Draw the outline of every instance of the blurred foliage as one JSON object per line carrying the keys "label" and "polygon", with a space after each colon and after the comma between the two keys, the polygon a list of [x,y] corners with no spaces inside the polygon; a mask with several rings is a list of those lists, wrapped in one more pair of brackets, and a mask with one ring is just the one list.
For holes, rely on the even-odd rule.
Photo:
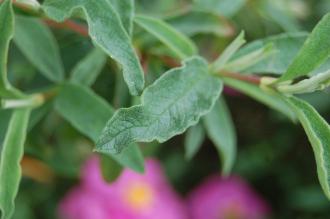
{"label": "blurred foliage", "polygon": [[[296,126],[279,114],[243,95],[237,94],[233,95],[226,93],[225,98],[231,111],[238,136],[238,154],[233,173],[244,177],[262,194],[272,207],[273,218],[281,218],[322,219],[329,218],[330,205],[319,186],[312,150],[302,129]],[[15,219],[55,219],[57,203],[69,188],[79,180],[79,169],[83,161],[92,151],[92,142],[84,137],[65,121],[50,107],[46,107],[33,111],[32,116],[34,127],[30,127],[25,150],[25,155],[42,161],[50,167],[56,177],[49,183],[41,183],[29,178],[25,177],[20,186],[20,192],[16,201]],[[193,34],[193,38],[203,55],[213,60],[218,51],[222,51],[240,30],[246,30],[247,40],[251,41],[278,33],[300,31],[310,31],[322,16],[330,10],[330,0],[246,0],[237,1],[223,0],[227,5],[237,4],[237,7],[228,11],[223,11],[227,6],[219,5],[213,13],[219,13],[225,28],[223,34]],[[219,158],[209,139],[205,139],[201,149],[192,160],[186,161],[184,154],[184,136],[178,136],[163,144],[153,143],[142,145],[144,155],[157,156],[163,163],[170,180],[178,191],[185,195],[205,177],[210,174],[219,172]],[[129,105],[138,100],[129,96],[116,63],[109,60],[106,64],[92,87],[95,92],[110,102],[117,108]],[[29,92],[42,88],[47,88],[50,84],[24,57],[14,44],[11,44],[9,61],[9,74],[11,83]],[[59,44],[61,56],[67,77],[74,67],[93,47],[89,39],[67,30],[52,29]],[[147,73],[147,84],[151,83],[169,68],[169,59],[159,60],[156,55],[163,47],[150,36],[145,36],[138,27],[134,29],[135,44],[142,56]],[[190,8],[201,4],[207,8],[207,3],[213,1],[195,0],[195,6],[189,0],[136,0],[137,13],[144,13],[168,19],[173,22],[174,17]],[[321,92],[301,96],[318,110],[330,122],[330,89]],[[11,112],[3,109],[0,113],[0,142],[2,142]],[[24,13],[17,9],[18,13]]]}

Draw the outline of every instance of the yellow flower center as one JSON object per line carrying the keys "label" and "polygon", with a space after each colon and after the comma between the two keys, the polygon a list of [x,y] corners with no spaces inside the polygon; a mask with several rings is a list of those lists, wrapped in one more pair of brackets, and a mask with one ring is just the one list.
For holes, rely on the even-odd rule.
{"label": "yellow flower center", "polygon": [[128,189],[125,194],[126,200],[130,206],[134,208],[134,209],[141,210],[145,209],[150,206],[153,200],[153,192],[149,185],[148,184],[139,182],[140,183],[135,183],[129,186]]}

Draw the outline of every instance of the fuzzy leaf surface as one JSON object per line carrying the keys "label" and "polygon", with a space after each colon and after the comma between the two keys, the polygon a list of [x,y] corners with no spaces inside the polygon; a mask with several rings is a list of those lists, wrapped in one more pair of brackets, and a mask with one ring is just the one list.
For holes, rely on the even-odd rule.
{"label": "fuzzy leaf surface", "polygon": [[97,143],[97,151],[103,152],[118,153],[129,144],[133,142],[150,142],[154,140],[161,142],[165,141],[176,135],[183,133],[187,128],[196,124],[200,118],[211,110],[222,89],[222,84],[221,80],[212,76],[208,72],[208,66],[205,60],[199,57],[193,57],[185,61],[183,66],[168,71],[145,90],[142,96],[142,104],[125,109],[121,109],[117,111],[107,124]]}

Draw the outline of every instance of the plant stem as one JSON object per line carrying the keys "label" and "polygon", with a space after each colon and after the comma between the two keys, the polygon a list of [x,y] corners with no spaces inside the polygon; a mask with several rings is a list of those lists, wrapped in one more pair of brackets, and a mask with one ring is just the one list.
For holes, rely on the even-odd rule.
{"label": "plant stem", "polygon": [[72,31],[82,36],[87,37],[88,37],[88,28],[84,25],[79,24],[71,20],[68,20],[61,23],[59,23],[49,19],[43,19],[46,24],[51,27],[59,29],[67,29]]}
{"label": "plant stem", "polygon": [[260,85],[261,79],[260,77],[252,75],[243,75],[239,73],[223,71],[222,71],[215,75],[217,75],[223,77],[232,78],[238,80],[247,82],[252,84],[259,85]]}

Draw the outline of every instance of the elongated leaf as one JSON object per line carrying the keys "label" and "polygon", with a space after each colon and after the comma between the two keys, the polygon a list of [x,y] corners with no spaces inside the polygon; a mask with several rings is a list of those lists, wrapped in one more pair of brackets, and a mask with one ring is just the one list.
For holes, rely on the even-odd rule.
{"label": "elongated leaf", "polygon": [[185,143],[184,141],[185,151],[185,156],[188,160],[192,159],[202,145],[203,142],[205,137],[205,132],[203,127],[199,122],[198,124],[194,126],[189,128],[185,137]]}
{"label": "elongated leaf", "polygon": [[21,97],[23,96],[19,91],[12,87],[8,81],[7,76],[7,69],[8,55],[9,45],[11,40],[13,36],[14,26],[14,15],[11,1],[9,0],[5,0],[0,6],[0,38],[1,36],[0,45],[0,96],[3,97],[7,97],[11,98],[14,97]]}
{"label": "elongated leaf", "polygon": [[121,21],[128,34],[131,35],[132,33],[133,27],[134,9],[134,0],[109,0],[111,3],[116,12],[118,13],[121,19]]}
{"label": "elongated leaf", "polygon": [[30,62],[47,78],[52,81],[57,82],[63,80],[64,76],[64,71],[62,63],[59,52],[59,48],[55,39],[48,27],[38,19],[29,17],[16,16],[15,29],[14,42]]}
{"label": "elongated leaf", "polygon": [[310,78],[302,80],[297,83],[293,84],[285,84],[277,86],[277,90],[283,93],[290,94],[309,93],[314,92],[319,90],[323,90],[330,86],[330,70],[327,71],[322,73],[320,73]]}
{"label": "elongated leaf", "polygon": [[[65,84],[61,89],[60,93],[55,102],[55,108],[65,119],[71,123],[71,125],[95,142],[102,131],[108,120],[113,114],[113,109],[107,102],[87,88],[77,85],[69,84]],[[124,150],[121,154],[112,155],[110,156],[121,164],[139,172],[143,172],[144,168],[142,155],[137,145],[133,144],[131,150]]]}
{"label": "elongated leaf", "polygon": [[233,29],[230,25],[228,21],[221,17],[212,13],[200,11],[192,11],[190,12],[174,16],[166,19],[166,23],[167,22],[176,29],[188,36],[192,36],[203,33],[206,34],[213,34],[220,37],[227,37],[233,35]]}
{"label": "elongated leaf", "polygon": [[288,33],[277,35],[254,41],[248,44],[238,51],[233,57],[231,61],[236,60],[242,57],[252,53],[263,48],[268,44],[272,43],[274,52],[261,61],[251,66],[244,70],[244,72],[251,73],[265,73],[282,74],[285,72],[303,44],[308,35],[309,34],[302,32],[297,33]]}
{"label": "elongated leaf", "polygon": [[236,133],[230,113],[224,99],[220,98],[216,103],[211,112],[206,115],[203,119],[204,124],[206,128],[207,133],[210,139],[212,140],[218,151],[222,161],[222,173],[225,175],[229,174],[233,166],[236,156]]}
{"label": "elongated leaf", "polygon": [[101,71],[103,67],[106,62],[107,57],[104,53],[104,52],[96,48],[95,48],[82,60],[76,65],[72,72],[70,81],[74,83],[80,84],[88,86],[92,85]]}
{"label": "elongated leaf", "polygon": [[273,53],[274,53],[274,49],[273,44],[269,43],[270,44],[267,44],[263,47],[259,49],[245,55],[235,60],[233,60],[228,63],[224,66],[224,69],[228,71],[239,72],[243,71],[244,70],[257,63],[259,63],[261,62]]}
{"label": "elongated leaf", "polygon": [[163,21],[155,18],[139,15],[140,16],[135,16],[134,20],[137,24],[156,37],[173,51],[179,58],[184,59],[194,55],[197,53],[197,48],[191,40],[181,33],[177,31],[172,27]]}
{"label": "elongated leaf", "polygon": [[144,74],[138,58],[135,52],[130,39],[121,22],[120,19],[108,0],[88,1],[90,0],[47,0],[43,5],[43,9],[49,17],[57,21],[63,21],[69,17],[75,12],[83,12],[89,25],[89,34],[93,41],[109,55],[117,61],[122,66],[125,80],[130,90],[131,94],[136,95],[140,94],[144,86]]}
{"label": "elongated leaf", "polygon": [[10,219],[14,211],[14,201],[17,194],[20,181],[21,177],[21,171],[20,162],[22,158],[24,151],[24,144],[26,136],[28,121],[31,109],[16,109],[11,118],[4,142],[2,151],[1,155],[0,166],[0,209],[2,213],[1,219]]}
{"label": "elongated leaf", "polygon": [[267,92],[264,91],[257,86],[245,82],[227,78],[223,79],[223,80],[225,84],[247,95],[268,106],[273,109],[278,111],[282,113],[295,122],[296,118],[295,114],[292,110],[280,94]]}
{"label": "elongated leaf", "polygon": [[198,57],[194,57],[184,62],[184,66],[173,69],[167,72],[145,90],[142,96],[142,104],[126,109],[121,109],[117,111],[107,124],[97,143],[96,151],[111,153],[117,153],[130,143],[135,141],[140,142],[149,142],[156,140],[163,142],[176,135],[182,133],[189,127],[197,123],[200,117],[209,112],[219,95],[222,89],[222,82],[208,73],[208,66],[205,60]]}
{"label": "elongated leaf", "polygon": [[245,44],[245,36],[244,32],[241,32],[236,38],[224,51],[214,62],[212,65],[213,71],[217,72],[221,70],[223,70],[223,68],[234,54],[241,46]]}
{"label": "elongated leaf", "polygon": [[326,196],[330,199],[330,169],[329,165],[330,161],[330,127],[328,123],[324,120],[312,106],[300,99],[292,97],[288,99],[296,113],[310,141],[313,148],[317,166],[318,177],[321,185]]}
{"label": "elongated leaf", "polygon": [[330,55],[330,43],[329,39],[330,27],[330,13],[323,17],[321,21],[317,24],[299,52],[287,70],[278,81],[279,82],[289,80],[296,78],[300,76],[306,75],[311,72],[318,67],[328,59]]}

